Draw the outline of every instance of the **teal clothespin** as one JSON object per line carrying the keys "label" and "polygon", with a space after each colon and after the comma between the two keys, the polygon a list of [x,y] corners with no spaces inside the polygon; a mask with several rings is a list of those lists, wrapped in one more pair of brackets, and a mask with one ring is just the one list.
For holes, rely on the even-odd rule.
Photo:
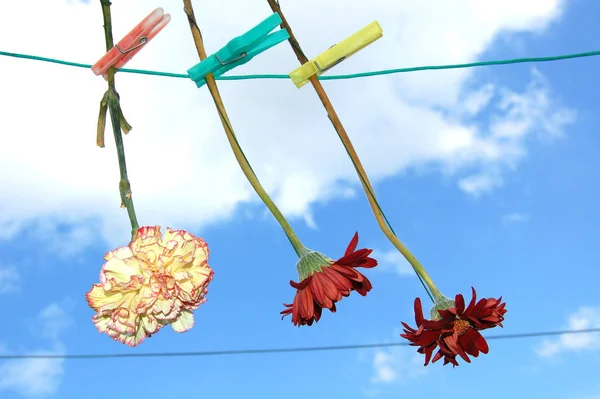
{"label": "teal clothespin", "polygon": [[275,13],[266,19],[246,33],[233,39],[225,46],[216,53],[208,57],[187,71],[190,78],[200,87],[206,84],[205,76],[210,73],[217,77],[234,68],[250,61],[253,57],[270,48],[288,39],[290,34],[283,28],[273,33],[268,34],[283,22],[278,13]]}

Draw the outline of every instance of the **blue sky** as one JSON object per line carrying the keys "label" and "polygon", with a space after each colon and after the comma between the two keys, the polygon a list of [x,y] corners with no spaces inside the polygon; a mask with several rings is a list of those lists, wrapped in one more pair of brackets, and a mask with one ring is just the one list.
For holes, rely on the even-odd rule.
{"label": "blue sky", "polygon": [[[340,301],[337,314],[325,313],[317,325],[298,329],[278,316],[283,303],[293,300],[296,256],[280,228],[249,189],[228,150],[209,96],[189,82],[161,78],[116,75],[126,115],[134,129],[125,142],[140,222],[187,229],[207,240],[215,276],[205,303],[195,312],[196,326],[183,335],[166,328],[133,350],[96,332],[84,295],[97,280],[104,253],[127,241],[127,215],[118,208],[116,161],[111,139],[104,150],[93,148],[97,109],[105,83],[88,71],[21,60],[0,58],[0,84],[10,94],[0,102],[6,113],[0,125],[1,184],[0,203],[0,310],[5,315],[0,334],[1,354],[47,353],[52,354],[173,352],[399,342],[400,320],[414,324],[413,301],[418,295],[430,306],[422,288],[380,232],[334,132],[310,87],[297,90],[287,81],[221,82],[226,104],[249,159],[306,246],[338,259],[357,230],[361,247],[374,248],[381,265],[365,272],[374,287],[365,299],[355,294]],[[483,297],[503,297],[507,303],[506,328],[489,331],[488,335],[600,327],[597,256],[600,220],[600,172],[596,78],[600,57],[558,62],[482,68],[468,71],[424,72],[325,84],[368,170],[373,172],[377,195],[392,225],[446,295],[469,294],[471,285]],[[0,397],[121,398],[204,395],[213,398],[354,398],[515,397],[597,399],[600,334],[489,341],[491,352],[455,369],[438,363],[425,367],[413,348],[178,358],[0,361]],[[308,31],[309,11],[281,2],[311,53],[323,49],[377,18],[384,28],[384,38],[334,70],[338,73],[420,65],[561,54],[597,50],[600,31],[593,18],[600,6],[580,0],[531,2],[531,11],[504,1],[511,9],[481,28],[472,18],[482,12],[474,2],[460,2],[442,27],[426,25],[440,18],[441,3],[433,1],[430,11],[382,2],[369,9],[357,2],[349,20],[327,31],[327,41]],[[9,38],[0,27],[0,49],[93,63],[103,46],[99,5],[68,2],[47,10],[62,13],[66,22],[55,30],[49,22],[37,21],[39,29],[48,28],[48,38],[27,39],[22,32]],[[119,36],[158,5],[174,15],[170,26],[131,63],[131,67],[184,72],[196,59],[179,2],[115,4],[115,36]],[[215,17],[199,21],[210,49],[251,25],[241,4],[228,20],[213,0],[204,9]],[[238,72],[286,73],[296,65],[288,44],[284,44]],[[339,2],[324,7],[316,23],[333,17]],[[22,6],[12,4],[17,33],[24,16]],[[268,15],[268,7],[261,5],[252,21]],[[56,44],[66,37],[74,41],[69,49]],[[172,45],[181,35],[181,45],[180,55]],[[425,27],[415,31],[411,18]],[[405,58],[395,50],[406,45]],[[81,28],[81,39],[70,36]]]}

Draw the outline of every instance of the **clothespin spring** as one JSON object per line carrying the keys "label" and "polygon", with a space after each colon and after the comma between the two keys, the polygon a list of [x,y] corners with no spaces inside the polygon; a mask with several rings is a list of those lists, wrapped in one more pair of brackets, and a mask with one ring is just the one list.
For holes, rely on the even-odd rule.
{"label": "clothespin spring", "polygon": [[[330,65],[323,69],[315,58],[314,63],[317,68],[321,73],[325,72],[330,69],[344,61],[346,58],[346,56],[344,56],[342,57]],[[327,50],[329,50],[336,46],[336,44],[334,44]]]}
{"label": "clothespin spring", "polygon": [[144,45],[148,40],[149,39],[145,36],[142,36],[139,40],[139,44],[133,46],[128,49],[124,50],[121,49],[118,44],[115,44],[115,46],[119,51],[122,54],[126,54]]}
{"label": "clothespin spring", "polygon": [[246,52],[242,52],[240,55],[230,60],[224,61],[223,61],[219,58],[217,54],[215,54],[215,57],[219,63],[223,66],[233,63],[242,59],[247,56],[247,53]]}
{"label": "clothespin spring", "polygon": [[315,65],[320,72],[325,72],[330,69],[344,61],[346,59],[345,55],[344,57],[342,57],[327,67],[325,68],[321,68],[321,67],[315,59],[314,63]]}

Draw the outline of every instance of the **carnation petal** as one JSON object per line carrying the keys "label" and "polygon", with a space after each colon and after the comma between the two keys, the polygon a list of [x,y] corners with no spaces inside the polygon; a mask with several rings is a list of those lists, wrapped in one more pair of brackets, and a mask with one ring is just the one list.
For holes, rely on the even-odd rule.
{"label": "carnation petal", "polygon": [[192,312],[185,310],[180,312],[178,317],[175,321],[171,323],[171,325],[174,331],[182,333],[192,328],[194,324],[194,316]]}
{"label": "carnation petal", "polygon": [[174,231],[168,228],[163,241],[159,226],[150,227],[141,227],[128,247],[121,247],[109,252],[104,258],[107,262],[103,265],[100,277],[100,284],[94,284],[86,296],[87,303],[98,313],[92,319],[100,332],[105,333],[116,340],[130,346],[135,346],[167,324],[172,324],[174,330],[180,332],[188,331],[194,324],[192,310],[207,300],[203,297],[208,291],[207,287],[212,279],[213,273],[207,262],[208,250],[206,243],[201,239],[182,230]]}
{"label": "carnation petal", "polygon": [[127,259],[133,257],[133,253],[132,249],[128,246],[122,246],[124,247],[119,247],[113,250],[112,250],[105,254],[104,259],[107,261],[111,260],[115,258],[120,260]]}
{"label": "carnation petal", "polygon": [[160,226],[144,226],[139,228],[134,238],[130,244],[130,247],[135,251],[139,250],[141,247],[159,244],[161,243],[161,235]]}
{"label": "carnation petal", "polygon": [[160,326],[156,318],[150,315],[146,316],[141,317],[141,327],[149,333],[152,334],[157,332],[160,328]]}
{"label": "carnation petal", "polygon": [[143,272],[139,261],[133,260],[134,261],[128,260],[132,258],[125,259],[114,257],[106,262],[101,270],[106,279],[116,279],[117,282],[126,283],[130,281],[132,276],[141,276]]}
{"label": "carnation petal", "polygon": [[86,299],[90,307],[96,310],[114,309],[122,305],[125,299],[123,293],[118,291],[109,293],[104,290],[102,284],[94,284],[91,289],[86,295]]}

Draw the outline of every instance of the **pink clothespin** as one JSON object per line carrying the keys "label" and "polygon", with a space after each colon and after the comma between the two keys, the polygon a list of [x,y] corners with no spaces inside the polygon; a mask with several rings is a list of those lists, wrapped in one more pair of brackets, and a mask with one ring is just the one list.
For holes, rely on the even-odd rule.
{"label": "pink clothespin", "polygon": [[103,75],[107,80],[107,71],[112,66],[118,69],[122,68],[136,54],[169,23],[171,18],[170,14],[164,14],[163,8],[157,8],[136,26],[120,41],[114,46],[98,61],[91,68],[95,75]]}

